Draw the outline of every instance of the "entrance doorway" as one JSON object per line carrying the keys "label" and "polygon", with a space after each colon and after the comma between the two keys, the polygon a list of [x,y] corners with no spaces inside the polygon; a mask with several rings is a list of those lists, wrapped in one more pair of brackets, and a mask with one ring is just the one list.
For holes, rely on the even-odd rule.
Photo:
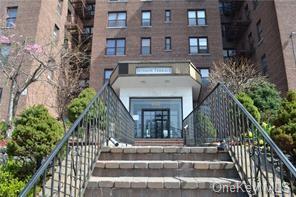
{"label": "entrance doorway", "polygon": [[142,109],[142,136],[145,138],[170,138],[170,110],[168,109]]}

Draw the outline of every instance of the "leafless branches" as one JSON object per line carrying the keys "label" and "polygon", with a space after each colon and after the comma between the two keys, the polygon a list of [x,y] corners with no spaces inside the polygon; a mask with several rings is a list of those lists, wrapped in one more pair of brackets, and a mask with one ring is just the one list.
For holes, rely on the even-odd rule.
{"label": "leafless branches", "polygon": [[235,93],[242,91],[249,87],[252,83],[258,82],[265,79],[265,77],[261,75],[261,73],[257,66],[251,63],[248,59],[244,58],[233,58],[228,60],[219,62],[218,63],[214,63],[212,69],[210,73],[210,81],[213,86],[219,82],[222,82]]}

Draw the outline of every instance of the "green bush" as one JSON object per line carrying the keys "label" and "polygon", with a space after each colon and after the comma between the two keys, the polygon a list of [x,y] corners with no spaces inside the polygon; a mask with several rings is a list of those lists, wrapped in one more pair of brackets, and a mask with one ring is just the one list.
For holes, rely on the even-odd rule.
{"label": "green bush", "polygon": [[290,91],[292,92],[288,92],[287,97],[282,103],[278,111],[277,112],[276,116],[272,121],[275,126],[275,127],[271,132],[271,136],[273,139],[277,144],[283,151],[291,156],[294,162],[296,162],[296,91]]}
{"label": "green bush", "polygon": [[240,92],[239,94],[238,92],[237,98],[253,117],[259,122],[261,118],[261,117],[260,113],[258,109],[254,104],[254,102],[251,97],[246,94],[247,93]]}
{"label": "green bush", "polygon": [[95,97],[96,93],[96,91],[92,88],[86,88],[81,92],[77,98],[73,99],[67,108],[68,112],[68,116],[69,120],[73,123],[79,116],[84,110],[92,99]]}
{"label": "green bush", "polygon": [[5,121],[1,121],[0,124],[0,140],[4,139],[6,135],[6,133],[8,129],[8,125]]}
{"label": "green bush", "polygon": [[263,119],[268,120],[273,113],[277,110],[278,110],[281,104],[281,100],[280,92],[277,90],[275,85],[266,81],[261,81],[263,82],[253,84],[246,92],[251,98],[254,102],[254,104],[258,109],[261,112]]}
{"label": "green bush", "polygon": [[56,145],[61,138],[63,134],[63,128],[61,124],[57,120],[50,116],[47,109],[41,105],[37,105],[32,107],[31,107],[22,112],[15,122],[15,128],[13,132],[11,141],[8,143],[7,150],[9,156],[17,156],[25,160],[29,159],[37,165],[38,168],[41,163],[42,159],[48,155]]}
{"label": "green bush", "polygon": [[20,180],[17,178],[8,170],[3,166],[0,165],[0,196],[3,197],[13,197],[17,196],[25,185],[25,182]]}

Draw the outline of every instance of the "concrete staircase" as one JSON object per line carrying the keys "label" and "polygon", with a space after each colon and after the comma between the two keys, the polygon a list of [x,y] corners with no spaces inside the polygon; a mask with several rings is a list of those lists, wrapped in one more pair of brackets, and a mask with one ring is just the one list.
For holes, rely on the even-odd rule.
{"label": "concrete staircase", "polygon": [[93,197],[97,196],[106,197],[112,196],[117,197],[156,197],[160,196],[171,197],[222,196],[240,196],[246,194],[239,190],[241,183],[236,169],[227,152],[222,151],[218,151],[216,147],[189,147],[167,146],[131,146],[133,147],[117,148],[104,147],[86,189],[85,196],[89,197]]}

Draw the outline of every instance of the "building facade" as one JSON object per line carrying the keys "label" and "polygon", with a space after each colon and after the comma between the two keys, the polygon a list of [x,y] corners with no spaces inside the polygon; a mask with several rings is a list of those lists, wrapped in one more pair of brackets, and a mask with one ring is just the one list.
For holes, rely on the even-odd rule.
{"label": "building facade", "polygon": [[251,59],[259,67],[263,74],[269,78],[271,82],[275,83],[279,90],[284,94],[289,90],[296,88],[296,73],[295,32],[296,30],[295,15],[296,2],[288,0],[252,0],[238,1],[220,0],[220,6],[222,27],[223,43],[223,53],[225,58],[237,55],[243,55]]}

